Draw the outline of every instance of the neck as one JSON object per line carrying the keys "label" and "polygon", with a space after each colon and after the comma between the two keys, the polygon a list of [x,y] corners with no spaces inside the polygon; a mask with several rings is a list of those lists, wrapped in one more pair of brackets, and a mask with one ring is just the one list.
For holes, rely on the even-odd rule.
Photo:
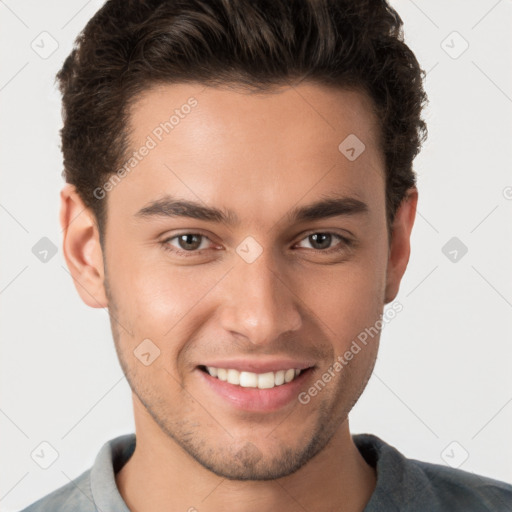
{"label": "neck", "polygon": [[279,510],[283,512],[295,512],[299,509],[320,511],[337,509],[347,512],[363,511],[375,487],[376,481],[375,470],[366,463],[352,440],[348,426],[348,420],[343,423],[325,448],[295,473],[276,480],[264,481],[235,481],[219,477],[202,466],[169,437],[149,418],[136,414],[136,448],[131,458],[116,475],[116,482],[121,495],[131,512],[160,512],[171,510],[220,512],[226,510],[226,503],[230,504],[230,509],[245,512],[260,510]]}

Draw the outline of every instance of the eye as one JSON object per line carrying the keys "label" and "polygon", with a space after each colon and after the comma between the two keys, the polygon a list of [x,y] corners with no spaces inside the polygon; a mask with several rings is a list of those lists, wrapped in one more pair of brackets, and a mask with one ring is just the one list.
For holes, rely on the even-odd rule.
{"label": "eye", "polygon": [[[197,233],[182,233],[166,239],[161,242],[165,250],[167,250],[185,256],[194,255],[209,247],[203,244],[204,241],[209,240],[207,236]],[[176,245],[171,242],[176,241]]]}
{"label": "eye", "polygon": [[[180,256],[188,257],[197,255],[210,248],[207,241],[211,241],[207,236],[199,233],[185,232],[168,238],[160,242],[164,249]],[[303,238],[299,244],[306,241],[312,245],[311,250],[321,253],[328,254],[343,251],[352,246],[352,240],[337,234],[328,232],[314,232]],[[338,243],[332,247],[332,242],[338,239]]]}
{"label": "eye", "polygon": [[[352,243],[349,239],[342,236],[334,233],[324,232],[316,232],[310,234],[300,242],[307,241],[312,245],[312,249],[319,252],[329,253],[334,252],[340,251],[347,248],[347,247],[351,247]],[[341,241],[333,247],[330,247],[334,239]]]}

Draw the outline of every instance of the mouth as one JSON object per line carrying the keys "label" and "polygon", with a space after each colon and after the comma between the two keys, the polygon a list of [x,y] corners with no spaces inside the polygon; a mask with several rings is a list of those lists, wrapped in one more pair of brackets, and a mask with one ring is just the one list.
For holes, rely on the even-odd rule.
{"label": "mouth", "polygon": [[314,367],[281,369],[274,371],[267,371],[259,373],[231,368],[223,368],[200,364],[197,368],[203,388],[209,400],[222,406],[250,412],[267,413],[277,411],[298,401],[299,393],[310,385],[309,381],[313,378]]}
{"label": "mouth", "polygon": [[273,371],[260,373],[245,371],[240,371],[230,368],[219,368],[211,366],[205,366],[203,365],[198,368],[212,377],[227,383],[245,388],[271,389],[278,386],[282,386],[291,382],[297,378],[301,373],[306,371],[311,368],[302,369],[292,368],[284,370]]}

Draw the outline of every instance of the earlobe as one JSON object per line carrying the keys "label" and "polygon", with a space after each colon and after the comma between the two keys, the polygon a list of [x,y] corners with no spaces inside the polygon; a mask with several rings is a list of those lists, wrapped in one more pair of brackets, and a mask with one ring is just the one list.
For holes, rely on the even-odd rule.
{"label": "earlobe", "polygon": [[398,293],[401,280],[406,270],[410,255],[410,238],[415,219],[418,196],[418,192],[416,187],[411,187],[407,192],[405,197],[396,213],[392,228],[391,239],[387,269],[385,297],[384,302],[386,304],[394,300]]}
{"label": "earlobe", "polygon": [[60,194],[61,198],[60,221],[63,232],[63,254],[77,290],[83,301],[90,307],[99,308],[107,307],[108,303],[104,286],[104,277],[103,256],[99,238],[99,233],[93,212],[86,207],[73,185],[66,184]]}

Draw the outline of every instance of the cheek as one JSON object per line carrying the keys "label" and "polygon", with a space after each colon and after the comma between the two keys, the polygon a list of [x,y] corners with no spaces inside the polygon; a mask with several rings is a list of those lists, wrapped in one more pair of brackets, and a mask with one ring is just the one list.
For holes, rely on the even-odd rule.
{"label": "cheek", "polygon": [[182,319],[186,319],[191,311],[200,312],[203,300],[221,279],[226,269],[213,266],[179,266],[171,264],[162,254],[157,258],[149,258],[146,254],[133,252],[130,257],[117,258],[119,262],[109,273],[116,299],[120,307],[120,315],[130,324],[136,338],[145,337],[163,339]]}
{"label": "cheek", "polygon": [[323,272],[316,271],[314,276],[304,272],[301,278],[298,295],[312,312],[319,318],[327,329],[326,333],[328,337],[333,337],[345,343],[364,329],[374,324],[382,312],[385,284],[385,261],[382,257],[367,257],[326,268]]}

